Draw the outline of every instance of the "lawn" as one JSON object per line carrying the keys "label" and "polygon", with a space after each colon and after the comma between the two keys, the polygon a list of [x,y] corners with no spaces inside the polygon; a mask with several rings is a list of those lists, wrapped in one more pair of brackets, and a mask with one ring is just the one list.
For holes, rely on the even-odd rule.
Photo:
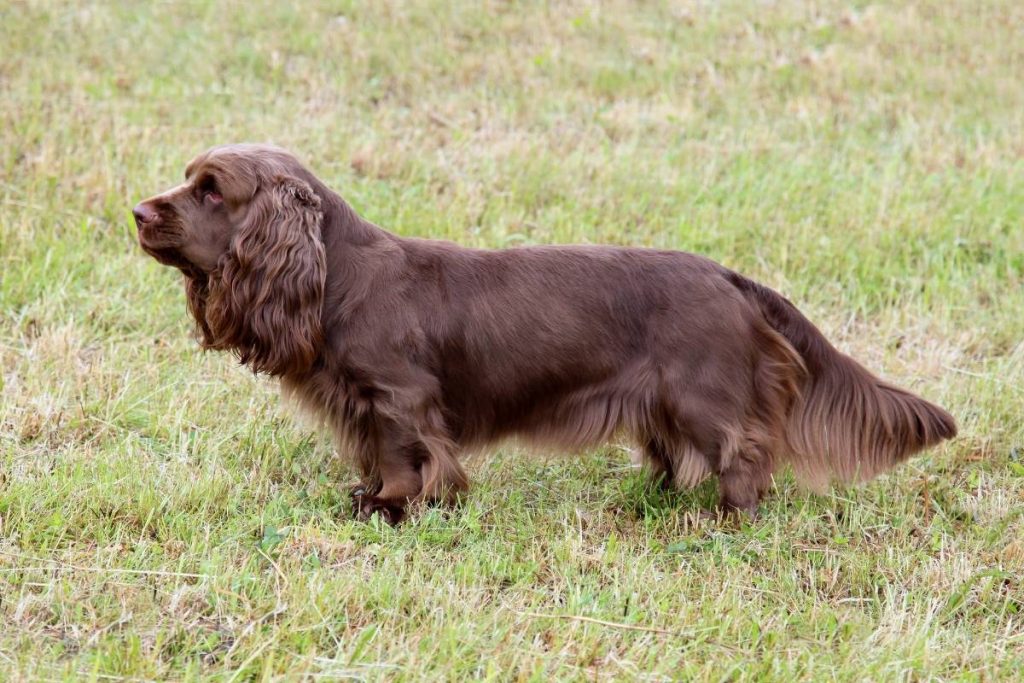
{"label": "lawn", "polygon": [[[1024,658],[1024,5],[1014,0],[940,0],[912,3],[818,2],[308,2],[297,8],[269,2],[98,3],[12,0],[0,11],[0,679],[643,680],[989,680],[1021,678]],[[675,496],[650,491],[619,445],[592,453],[534,456],[505,447],[470,461],[474,488],[458,510],[421,512],[397,529],[353,520],[343,487],[356,473],[322,433],[281,400],[273,382],[255,378],[225,354],[203,354],[192,339],[180,279],[140,252],[129,212],[135,201],[180,182],[187,160],[210,145],[234,141],[270,141],[292,149],[363,215],[391,231],[482,246],[584,242],[675,248],[702,253],[786,293],[842,348],[879,373],[951,409],[961,436],[866,486],[811,494],[783,472],[755,520],[703,521],[695,513],[715,500],[714,483]]]}

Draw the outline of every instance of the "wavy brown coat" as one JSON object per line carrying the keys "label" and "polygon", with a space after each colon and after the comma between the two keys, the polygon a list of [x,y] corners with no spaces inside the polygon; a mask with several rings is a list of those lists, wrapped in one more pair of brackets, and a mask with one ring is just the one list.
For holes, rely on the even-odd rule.
{"label": "wavy brown coat", "polygon": [[684,252],[597,246],[547,246],[492,250],[467,249],[448,242],[397,237],[366,221],[287,152],[270,146],[236,145],[211,149],[189,164],[185,183],[134,208],[141,244],[155,259],[182,270],[200,341],[206,348],[229,350],[255,371],[279,377],[285,390],[330,424],[338,441],[352,453],[364,479],[356,502],[362,518],[377,512],[397,523],[411,501],[448,501],[468,486],[458,455],[512,435],[574,452],[624,433],[636,441],[653,475],[670,486],[688,487],[717,474],[723,508],[755,511],[776,467],[788,461],[809,484],[866,480],[922,449],[956,435],[954,419],[941,408],[881,380],[837,349],[783,296],[705,258]]}

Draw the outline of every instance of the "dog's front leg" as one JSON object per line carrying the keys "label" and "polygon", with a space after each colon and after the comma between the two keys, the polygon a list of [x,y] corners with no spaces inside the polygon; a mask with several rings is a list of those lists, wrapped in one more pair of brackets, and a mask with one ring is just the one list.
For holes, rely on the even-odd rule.
{"label": "dog's front leg", "polygon": [[451,502],[467,485],[466,476],[455,458],[451,444],[436,425],[423,421],[383,419],[376,426],[371,443],[365,445],[371,450],[364,459],[366,470],[363,474],[366,481],[379,482],[379,487],[352,490],[357,519],[366,520],[376,513],[386,522],[395,525],[406,516],[408,505],[413,502],[442,503]]}
{"label": "dog's front leg", "polygon": [[375,482],[372,486],[358,485],[353,489],[352,494],[357,518],[364,521],[377,514],[389,524],[395,525],[405,517],[408,504],[419,496],[423,483],[420,471],[421,451],[416,440],[406,427],[389,420],[385,420],[376,426],[372,440],[363,447],[369,451],[362,460],[364,481]]}

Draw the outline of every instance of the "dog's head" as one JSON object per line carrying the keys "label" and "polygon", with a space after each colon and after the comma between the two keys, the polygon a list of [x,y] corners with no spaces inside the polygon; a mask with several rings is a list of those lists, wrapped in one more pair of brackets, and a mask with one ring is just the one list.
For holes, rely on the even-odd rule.
{"label": "dog's head", "polygon": [[313,189],[309,172],[287,151],[261,145],[231,145],[208,150],[188,164],[183,184],[139,203],[133,210],[141,247],[161,263],[179,268],[185,275],[189,307],[196,320],[200,341],[207,348],[232,350],[255,371],[276,375],[306,372],[316,358],[321,341],[321,313],[325,275],[325,256],[321,233],[321,198]]}

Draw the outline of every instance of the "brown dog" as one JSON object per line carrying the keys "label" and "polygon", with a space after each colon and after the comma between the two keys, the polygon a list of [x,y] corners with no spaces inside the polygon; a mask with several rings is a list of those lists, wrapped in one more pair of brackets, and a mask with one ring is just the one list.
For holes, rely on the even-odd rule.
{"label": "brown dog", "polygon": [[754,512],[780,461],[789,461],[805,481],[864,480],[957,432],[953,418],[941,408],[882,381],[834,347],[786,298],[703,257],[681,252],[589,246],[557,246],[475,251],[446,242],[399,238],[366,221],[287,152],[269,146],[237,145],[213,148],[189,163],[185,183],[134,208],[141,246],[157,260],[184,272],[189,306],[204,348],[230,350],[255,372],[279,377],[285,390],[331,425],[338,441],[350,448],[365,480],[356,498],[360,518],[379,512],[389,523],[399,522],[410,502],[449,500],[468,485],[457,454],[511,435],[576,450],[624,432],[636,440],[652,472],[668,485],[688,488],[712,473],[719,476],[722,508]]}

